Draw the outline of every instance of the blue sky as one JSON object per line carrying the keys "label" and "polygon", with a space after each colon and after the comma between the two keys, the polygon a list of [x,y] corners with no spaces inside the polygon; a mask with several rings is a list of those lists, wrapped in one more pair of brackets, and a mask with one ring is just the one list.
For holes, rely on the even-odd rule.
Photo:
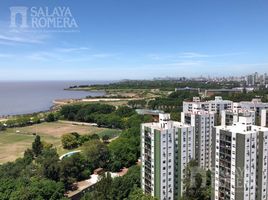
{"label": "blue sky", "polygon": [[[212,76],[243,75],[257,71],[262,72],[268,72],[268,2],[264,0],[201,0],[103,0],[11,0],[1,0],[0,5],[0,80],[114,80],[127,78],[138,79],[168,76],[174,77],[208,75]],[[56,7],[69,7],[78,27],[75,32],[65,31],[56,32],[48,30],[28,30],[20,29],[15,32],[10,28],[10,8],[14,6],[35,7],[47,7],[50,11]]]}

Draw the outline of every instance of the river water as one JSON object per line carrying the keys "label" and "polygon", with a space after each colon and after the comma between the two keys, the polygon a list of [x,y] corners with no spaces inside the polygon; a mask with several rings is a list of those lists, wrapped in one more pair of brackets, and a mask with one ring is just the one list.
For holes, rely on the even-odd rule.
{"label": "river water", "polygon": [[82,98],[88,96],[100,96],[104,94],[104,92],[95,92],[75,91],[63,90],[67,88],[72,85],[96,84],[105,82],[96,82],[66,81],[45,81],[27,82],[0,82],[0,116],[24,114],[48,110],[53,104],[53,100],[58,99],[66,99],[70,98],[77,99]]}

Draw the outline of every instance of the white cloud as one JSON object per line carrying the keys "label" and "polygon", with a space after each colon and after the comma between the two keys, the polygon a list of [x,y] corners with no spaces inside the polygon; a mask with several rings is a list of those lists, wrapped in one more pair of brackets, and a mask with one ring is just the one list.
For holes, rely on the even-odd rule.
{"label": "white cloud", "polygon": [[205,63],[202,61],[180,61],[182,62],[178,62],[172,63],[164,64],[164,66],[179,67],[194,66],[200,66],[200,65]]}
{"label": "white cloud", "polygon": [[87,47],[77,47],[75,48],[57,48],[56,51],[63,52],[64,53],[77,52],[89,50],[91,49]]}
{"label": "white cloud", "polygon": [[48,61],[54,59],[56,59],[55,55],[51,53],[43,52],[36,52],[25,56],[25,58],[30,59],[28,60],[39,61]]}
{"label": "white cloud", "polygon": [[[50,61],[66,63],[67,62],[83,62],[107,58],[115,58],[119,55],[118,54],[106,53],[90,53],[86,51],[90,49],[89,48],[83,47],[78,47],[74,48],[59,48],[53,49],[50,51],[44,51],[28,53],[29,54],[23,55],[28,59],[34,61]],[[73,56],[69,56],[71,55],[68,53],[72,53]]]}
{"label": "white cloud", "polygon": [[27,43],[40,43],[40,42],[39,40],[31,39],[22,38],[17,36],[10,36],[0,35],[0,40],[8,42],[12,42]]}
{"label": "white cloud", "polygon": [[50,34],[31,31],[15,30],[10,29],[8,24],[6,22],[0,21],[0,43],[5,45],[28,44],[40,44],[44,42],[46,40],[50,38]]}
{"label": "white cloud", "polygon": [[179,53],[161,54],[149,54],[146,56],[153,60],[171,60],[188,59],[204,58],[221,57],[235,56],[238,55],[245,54],[245,52],[236,52],[232,53],[214,54],[208,54],[196,52],[179,52]]}

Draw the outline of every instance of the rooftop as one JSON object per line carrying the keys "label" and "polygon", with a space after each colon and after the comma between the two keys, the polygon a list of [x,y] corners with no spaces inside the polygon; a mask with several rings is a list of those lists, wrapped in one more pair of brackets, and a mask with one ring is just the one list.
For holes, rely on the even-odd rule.
{"label": "rooftop", "polygon": [[159,115],[160,113],[164,113],[164,112],[160,110],[156,110],[142,109],[136,109],[136,112],[140,115]]}
{"label": "rooftop", "polygon": [[231,126],[217,126],[217,128],[228,131],[243,134],[249,134],[254,133],[258,131],[268,132],[268,128],[260,126],[252,125],[252,119],[250,117],[240,116],[239,118],[239,122],[235,123]]}
{"label": "rooftop", "polygon": [[187,101],[187,100],[183,102],[189,102],[201,104],[207,103],[220,102],[225,102],[232,103],[232,101],[228,100],[223,100],[221,96],[216,96],[214,100],[205,101],[201,101],[199,97],[193,97],[193,100],[191,101]]}
{"label": "rooftop", "polygon": [[[167,129],[161,127],[161,123],[157,122],[153,122],[155,123],[145,123],[141,125],[147,127],[148,127],[159,130],[159,131],[163,131]],[[172,126],[180,128],[187,128],[191,127],[190,125],[182,123],[182,122],[173,121],[169,121],[170,124],[171,122]]]}

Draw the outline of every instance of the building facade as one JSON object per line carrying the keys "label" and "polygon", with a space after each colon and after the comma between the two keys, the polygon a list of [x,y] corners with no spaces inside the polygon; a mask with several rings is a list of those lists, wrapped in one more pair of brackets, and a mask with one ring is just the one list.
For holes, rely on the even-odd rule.
{"label": "building facade", "polygon": [[195,129],[194,139],[195,143],[195,158],[198,162],[198,166],[206,170],[211,169],[212,162],[211,158],[212,142],[212,130],[215,124],[216,115],[214,112],[210,112],[204,111],[200,110],[202,111],[196,111],[184,113],[183,111],[181,114],[181,119],[182,123],[192,125]]}
{"label": "building facade", "polygon": [[221,126],[230,126],[234,124],[235,123],[239,122],[239,118],[240,116],[249,117],[251,118],[251,123],[254,125],[256,125],[256,115],[255,111],[247,110],[239,110],[238,113],[231,110],[223,110],[221,113]]}
{"label": "building facade", "polygon": [[252,125],[252,119],[249,117],[244,117],[240,116],[238,122],[230,126],[218,126],[214,128],[213,141],[213,152],[212,154],[214,171],[213,184],[213,194],[212,199],[219,200],[268,200],[267,192],[268,182],[267,178],[268,174],[267,170],[268,156],[268,128]]}
{"label": "building facade", "polygon": [[183,112],[188,113],[186,112],[191,112],[198,111],[202,110],[210,112],[215,112],[219,115],[222,110],[232,110],[233,108],[233,102],[228,100],[223,100],[222,97],[218,96],[214,98],[216,99],[215,100],[207,101],[200,101],[200,99],[199,97],[195,97],[194,96],[193,101],[189,102],[190,101],[184,101],[183,104]]}
{"label": "building facade", "polygon": [[261,112],[261,126],[266,127],[268,127],[268,109],[263,109]]}
{"label": "building facade", "polygon": [[141,182],[142,190],[146,193],[158,198],[160,200],[168,200],[179,199],[183,191],[183,186],[184,170],[189,162],[195,157],[194,138],[194,129],[192,126],[183,124],[183,123],[171,121],[169,114],[159,114],[159,123],[150,123],[142,124],[141,129],[141,161],[142,165],[141,174]]}
{"label": "building facade", "polygon": [[268,109],[268,103],[265,103],[263,102],[259,99],[252,99],[252,101],[242,101],[237,103],[233,103],[233,110],[236,114],[237,112],[238,114],[239,110],[252,110],[256,112],[256,116],[261,116],[261,110],[266,109]]}

